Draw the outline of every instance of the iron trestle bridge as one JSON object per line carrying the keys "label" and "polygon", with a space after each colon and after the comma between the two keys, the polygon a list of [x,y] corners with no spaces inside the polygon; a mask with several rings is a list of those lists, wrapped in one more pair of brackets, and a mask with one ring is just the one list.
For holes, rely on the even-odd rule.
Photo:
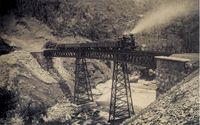
{"label": "iron trestle bridge", "polygon": [[156,69],[156,63],[155,56],[166,56],[170,55],[169,53],[155,52],[150,51],[130,50],[123,49],[119,48],[103,47],[91,47],[90,44],[86,45],[83,47],[72,46],[68,44],[62,44],[63,48],[62,49],[54,48],[44,50],[43,54],[46,58],[50,62],[53,57],[62,57],[66,58],[69,57],[76,58],[75,64],[76,64],[75,72],[75,76],[74,99],[74,103],[78,104],[83,104],[94,101],[91,89],[90,81],[88,76],[89,76],[87,68],[86,59],[93,59],[110,60],[114,62],[113,71],[112,81],[111,96],[110,104],[109,119],[110,122],[122,119],[130,118],[134,114],[133,101],[131,97],[131,91],[128,73],[127,64],[129,63],[140,66],[147,67],[152,69]]}

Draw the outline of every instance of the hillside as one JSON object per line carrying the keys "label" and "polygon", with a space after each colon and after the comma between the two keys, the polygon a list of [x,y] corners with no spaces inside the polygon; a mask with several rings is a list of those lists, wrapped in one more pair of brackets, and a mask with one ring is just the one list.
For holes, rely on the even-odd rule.
{"label": "hillside", "polygon": [[[37,0],[30,1],[24,0],[17,1],[13,0],[8,0],[12,2],[16,2],[15,8],[13,12],[20,17],[28,16],[32,16],[45,23],[53,29],[52,33],[56,35],[63,36],[83,36],[93,40],[96,40],[110,38],[115,38],[121,36],[125,31],[133,29],[143,17],[148,16],[148,12],[164,3],[169,3],[174,1],[172,0],[162,0],[164,1],[156,0],[99,0],[101,1],[85,0],[80,1],[78,0],[53,0],[49,1]],[[139,44],[146,44],[148,51],[153,49],[161,51],[184,52],[198,52],[199,43],[198,42],[199,25],[198,10],[198,0],[192,0],[195,4],[193,8],[195,8],[193,12],[190,13],[190,15],[177,18],[165,27],[160,27],[154,28],[147,32],[142,33],[137,35],[137,40]],[[181,0],[176,0],[177,3],[181,2]]]}
{"label": "hillside", "polygon": [[[52,35],[51,30],[47,25],[36,19],[31,17],[25,17],[19,19],[13,15],[10,15],[4,18],[10,18],[10,21],[4,23],[4,27],[0,35],[3,41],[13,46],[15,46],[16,50],[8,54],[0,56],[0,67],[1,71],[0,82],[1,80],[0,87],[2,90],[0,90],[0,98],[4,95],[3,90],[10,92],[14,97],[8,98],[8,104],[6,103],[7,107],[4,113],[7,114],[0,117],[0,123],[17,124],[30,124],[38,122],[42,123],[45,119],[45,124],[53,122],[61,123],[59,119],[66,115],[66,109],[70,112],[75,109],[70,103],[73,94],[74,88],[74,74],[75,66],[74,59],[70,58],[53,58],[53,65],[52,69],[47,69],[46,61],[41,53],[44,49],[43,47],[46,42],[51,41],[55,41],[58,43],[65,43],[66,41],[75,42],[85,42],[86,38],[80,37],[60,37]],[[110,70],[104,62],[96,60],[88,60],[88,68],[91,76],[91,83],[93,87],[97,84],[104,82],[110,78]],[[52,118],[52,112],[58,112],[57,118]],[[64,108],[59,111],[54,111],[54,107],[59,107]],[[9,108],[11,104],[9,102],[14,98],[13,108]],[[0,105],[4,107],[3,101]],[[69,120],[67,116],[67,118],[63,121]],[[4,109],[0,109],[1,112]],[[6,118],[4,120],[1,118]]]}
{"label": "hillside", "polygon": [[184,79],[183,80],[183,81],[164,94],[137,115],[130,119],[124,122],[125,125],[128,124],[136,124],[140,125],[147,124],[157,124],[161,125],[172,124],[193,125],[197,125],[199,122],[199,106],[198,102],[199,86],[199,74],[198,76],[199,71],[197,70],[191,74]]}

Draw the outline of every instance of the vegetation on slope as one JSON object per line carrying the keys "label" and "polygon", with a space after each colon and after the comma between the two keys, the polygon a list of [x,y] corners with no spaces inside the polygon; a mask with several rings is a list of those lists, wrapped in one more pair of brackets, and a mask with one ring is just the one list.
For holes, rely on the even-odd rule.
{"label": "vegetation on slope", "polygon": [[[146,12],[166,1],[152,0],[100,0],[96,1],[90,0],[49,0],[51,1],[43,0],[34,0],[30,1],[24,0],[18,0],[16,6],[17,4],[17,8],[15,11],[16,14],[20,16],[32,16],[48,24],[54,30],[54,34],[61,36],[75,36],[79,35],[84,36],[90,39],[94,40],[117,37],[122,35],[124,31],[132,29],[137,24],[138,20],[142,18]],[[198,42],[199,26],[198,11],[194,11],[190,16],[184,17],[179,18],[173,22],[168,26],[164,28],[159,29],[153,29],[148,32],[137,35],[137,41],[141,44],[146,44],[148,50],[155,50],[175,52],[198,52],[198,48],[199,44]],[[180,0],[176,1],[180,3]],[[195,2],[198,4],[198,1]]]}

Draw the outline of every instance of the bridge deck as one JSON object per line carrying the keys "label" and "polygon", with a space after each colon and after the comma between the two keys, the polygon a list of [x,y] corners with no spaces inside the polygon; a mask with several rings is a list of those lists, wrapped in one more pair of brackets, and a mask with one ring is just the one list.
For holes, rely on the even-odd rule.
{"label": "bridge deck", "polygon": [[165,53],[148,51],[128,51],[104,50],[105,51],[99,50],[81,50],[67,49],[65,50],[45,50],[44,52],[44,56],[48,58],[49,57],[70,57],[75,58],[80,57],[94,59],[111,60],[121,61],[129,63],[133,63],[133,64],[142,66],[151,68],[155,68],[156,64],[155,60],[155,56],[167,56],[171,55],[169,53]]}

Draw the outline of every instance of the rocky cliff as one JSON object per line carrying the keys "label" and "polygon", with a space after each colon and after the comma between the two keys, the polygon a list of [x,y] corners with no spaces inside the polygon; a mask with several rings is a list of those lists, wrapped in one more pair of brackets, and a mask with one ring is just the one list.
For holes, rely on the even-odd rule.
{"label": "rocky cliff", "polygon": [[185,125],[195,125],[199,124],[199,103],[198,99],[199,91],[199,77],[198,75],[199,71],[197,70],[185,78],[177,85],[160,97],[137,115],[130,119],[124,122],[124,124],[137,125],[141,125],[146,124],[151,125],[149,124],[162,125],[168,125],[172,124]]}

